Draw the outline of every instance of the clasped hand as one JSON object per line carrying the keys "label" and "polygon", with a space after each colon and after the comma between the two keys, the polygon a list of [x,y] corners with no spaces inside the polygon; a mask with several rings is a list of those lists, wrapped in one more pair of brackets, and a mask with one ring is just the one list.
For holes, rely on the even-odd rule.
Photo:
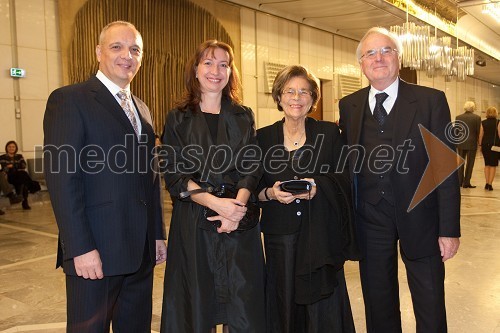
{"label": "clasped hand", "polygon": [[311,200],[316,195],[317,187],[313,178],[305,178],[302,180],[306,180],[314,184],[309,192],[298,194],[293,194],[285,191],[281,191],[280,186],[281,182],[279,181],[275,182],[272,188],[274,195],[275,199],[280,202],[285,204],[289,204],[297,199],[306,200]]}
{"label": "clasped hand", "polygon": [[212,221],[221,221],[221,226],[217,228],[217,233],[229,233],[237,229],[239,225],[240,220],[245,216],[247,209],[244,203],[236,199],[226,198],[217,198],[216,204],[210,208],[219,214],[218,216],[207,217],[207,220]]}

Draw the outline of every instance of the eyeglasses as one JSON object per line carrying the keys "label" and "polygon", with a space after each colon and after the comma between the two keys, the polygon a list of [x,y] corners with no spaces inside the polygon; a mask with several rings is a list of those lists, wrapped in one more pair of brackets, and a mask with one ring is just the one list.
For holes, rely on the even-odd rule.
{"label": "eyeglasses", "polygon": [[297,90],[293,89],[290,89],[282,91],[282,95],[284,95],[290,98],[295,97],[298,93],[298,95],[300,98],[308,96],[312,96],[312,92],[309,90],[301,89]]}
{"label": "eyeglasses", "polygon": [[372,49],[365,52],[360,58],[360,60],[364,58],[370,59],[374,59],[376,57],[377,53],[380,53],[381,57],[388,56],[392,55],[394,51],[395,52],[398,53],[398,50],[388,46],[377,49]]}

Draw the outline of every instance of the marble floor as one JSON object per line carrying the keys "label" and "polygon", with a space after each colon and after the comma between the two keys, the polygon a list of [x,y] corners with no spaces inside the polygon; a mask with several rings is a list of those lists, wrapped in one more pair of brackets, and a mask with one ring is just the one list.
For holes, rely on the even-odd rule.
{"label": "marble floor", "polygon": [[[0,333],[22,332],[43,333],[61,333],[65,331],[65,299],[63,271],[55,269],[55,255],[57,239],[57,230],[47,192],[42,192],[30,197],[33,210],[23,211],[19,205],[5,208],[6,214],[0,217]],[[500,264],[498,260],[500,253],[500,173],[497,169],[495,191],[484,191],[483,162],[479,155],[471,183],[478,186],[474,189],[462,189],[462,231],[461,246],[457,256],[446,263],[446,295],[449,329],[450,333],[500,333]],[[365,332],[363,305],[357,263],[348,262],[345,269],[357,332]],[[399,270],[401,306],[404,332],[415,332],[415,324],[403,265],[401,262]],[[155,269],[152,332],[159,332],[164,269],[164,264]],[[166,209],[165,213],[168,221],[170,216],[170,210]]]}

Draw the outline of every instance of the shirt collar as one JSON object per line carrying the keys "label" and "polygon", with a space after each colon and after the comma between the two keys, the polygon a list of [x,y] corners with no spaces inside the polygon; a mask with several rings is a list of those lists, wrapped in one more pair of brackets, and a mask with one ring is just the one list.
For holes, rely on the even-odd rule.
{"label": "shirt collar", "polygon": [[106,87],[111,93],[114,97],[117,93],[122,90],[126,90],[129,96],[130,96],[130,84],[123,88],[120,87],[110,80],[102,71],[98,70],[96,76]]}
{"label": "shirt collar", "polygon": [[369,97],[370,99],[375,98],[375,95],[382,92],[386,92],[391,100],[395,100],[397,96],[398,92],[399,84],[399,78],[397,78],[394,82],[385,89],[383,91],[379,91],[372,86],[369,92]]}

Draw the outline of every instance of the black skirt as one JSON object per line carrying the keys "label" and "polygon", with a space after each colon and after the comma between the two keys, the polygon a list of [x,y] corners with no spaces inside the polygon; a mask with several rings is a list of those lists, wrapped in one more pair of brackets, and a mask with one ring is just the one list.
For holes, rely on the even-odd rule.
{"label": "black skirt", "polygon": [[485,166],[490,166],[494,167],[498,166],[498,162],[500,155],[500,153],[491,150],[492,145],[488,144],[482,144],[481,149],[484,159]]}
{"label": "black skirt", "polygon": [[296,304],[294,292],[295,280],[295,265],[297,244],[299,233],[280,235],[264,234],[264,239],[266,258],[266,308],[267,332],[278,333],[355,333],[355,328],[343,270],[338,271],[336,277],[338,283],[331,295],[312,304],[302,305]]}
{"label": "black skirt", "polygon": [[205,333],[218,324],[228,325],[231,332],[265,333],[264,260],[259,226],[247,231],[218,234],[213,226],[203,216],[201,206],[196,203],[177,201],[174,206],[168,241],[167,260],[164,283],[164,293],[161,326],[161,333],[175,333],[182,332]]}

